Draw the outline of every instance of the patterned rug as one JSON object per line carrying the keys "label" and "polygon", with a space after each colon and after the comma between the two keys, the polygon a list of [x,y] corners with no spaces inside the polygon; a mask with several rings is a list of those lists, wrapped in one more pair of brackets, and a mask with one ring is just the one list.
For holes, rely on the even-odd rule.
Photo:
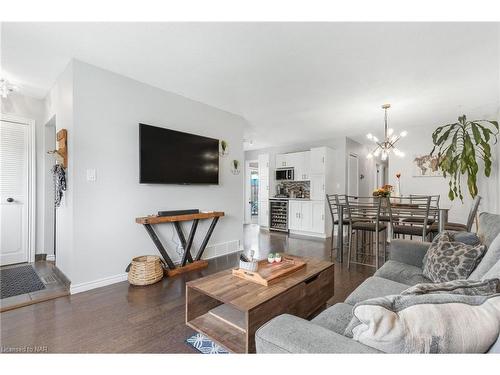
{"label": "patterned rug", "polygon": [[25,265],[21,266],[13,267],[5,269],[0,269],[0,298],[2,299],[40,290],[45,288],[45,286],[31,265]]}
{"label": "patterned rug", "polygon": [[203,354],[228,354],[228,351],[211,340],[205,336],[199,333],[197,333],[186,339],[186,343]]}

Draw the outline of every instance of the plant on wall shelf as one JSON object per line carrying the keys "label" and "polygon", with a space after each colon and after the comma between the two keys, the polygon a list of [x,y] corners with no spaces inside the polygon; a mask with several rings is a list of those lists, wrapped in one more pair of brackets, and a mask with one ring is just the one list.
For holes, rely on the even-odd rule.
{"label": "plant on wall shelf", "polygon": [[235,175],[239,174],[240,172],[239,165],[239,161],[237,160],[233,160],[232,163],[232,167],[231,172]]}
{"label": "plant on wall shelf", "polygon": [[482,159],[484,163],[484,173],[487,178],[491,175],[492,157],[490,143],[496,144],[499,131],[499,126],[497,121],[485,120],[480,120],[468,121],[465,115],[458,117],[458,122],[438,127],[433,133],[432,136],[434,146],[430,154],[432,156],[437,149],[438,163],[438,167],[442,170],[444,178],[449,177],[449,197],[451,201],[458,197],[463,201],[463,197],[461,183],[461,177],[467,174],[467,186],[470,194],[473,198],[478,194],[477,177],[479,169],[478,160]]}
{"label": "plant on wall shelf", "polygon": [[227,141],[223,140],[221,140],[220,143],[221,152],[220,153],[221,156],[224,156],[228,154],[228,149],[227,151],[228,145]]}

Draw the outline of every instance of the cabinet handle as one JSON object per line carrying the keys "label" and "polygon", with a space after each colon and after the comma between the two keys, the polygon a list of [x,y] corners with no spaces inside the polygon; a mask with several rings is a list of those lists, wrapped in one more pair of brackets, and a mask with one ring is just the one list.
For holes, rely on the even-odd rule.
{"label": "cabinet handle", "polygon": [[322,188],[322,190],[325,191],[325,185],[323,183]]}
{"label": "cabinet handle", "polygon": [[322,160],[323,165],[325,162],[325,158],[323,155]]}

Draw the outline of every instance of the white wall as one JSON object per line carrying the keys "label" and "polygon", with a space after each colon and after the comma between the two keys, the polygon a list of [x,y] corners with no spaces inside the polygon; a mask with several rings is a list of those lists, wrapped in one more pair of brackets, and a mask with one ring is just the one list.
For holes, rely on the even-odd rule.
{"label": "white wall", "polygon": [[56,131],[63,129],[67,129],[68,133],[68,166],[66,173],[67,188],[60,206],[56,211],[56,265],[70,280],[73,272],[73,265],[78,263],[74,262],[74,239],[73,235],[74,219],[74,212],[73,207],[75,187],[73,178],[75,161],[75,134],[73,126],[73,110],[74,72],[72,63],[70,63],[57,79],[56,83],[49,93],[45,100],[46,110],[46,122],[55,122]]}
{"label": "white wall", "polygon": [[[402,158],[391,155],[389,161],[389,167],[388,184],[396,185],[396,179],[395,174],[401,171],[401,190],[403,195],[414,194],[418,194],[441,195],[440,204],[443,207],[447,207],[451,208],[449,215],[449,221],[465,223],[467,219],[468,214],[472,200],[469,195],[466,183],[461,186],[464,193],[464,204],[458,198],[453,201],[448,200],[448,179],[441,177],[413,177],[413,170],[414,166],[413,161],[414,155],[422,155],[430,152],[433,146],[431,136],[433,129],[415,128],[408,128],[409,135],[398,143],[398,148],[405,152],[406,156]],[[490,178],[484,177],[484,169],[480,169],[480,173],[478,176],[478,184],[479,194],[483,199],[479,211],[496,212],[497,208],[499,178],[498,159],[496,159],[492,168],[492,174]]]}
{"label": "white wall", "polygon": [[[45,109],[44,101],[22,95],[18,93],[13,93],[5,99],[1,97],[1,112],[7,114],[13,114],[25,118],[35,120],[36,154],[36,187],[44,186],[45,175],[44,148]],[[45,249],[44,242],[44,189],[37,189],[35,213],[36,217],[36,233],[35,248],[36,254],[45,253],[45,251],[51,249]]]}
{"label": "white wall", "polygon": [[[359,196],[371,196],[374,189],[374,176],[376,165],[376,160],[366,158],[366,156],[370,150],[368,146],[355,141],[349,138],[346,138],[346,168],[347,168],[348,158],[349,154],[354,154],[358,156],[359,168],[359,179],[358,183],[359,189]],[[345,177],[347,182],[347,169]],[[362,180],[360,177],[362,174],[364,177]]]}
{"label": "white wall", "polygon": [[[72,129],[68,129],[69,147],[68,187],[70,192],[66,206],[73,206],[71,218],[73,233],[69,249],[57,247],[58,260],[61,252],[67,252],[70,258],[70,264],[64,264],[63,270],[72,282],[72,291],[78,291],[101,284],[123,279],[126,266],[134,256],[158,253],[143,227],[135,223],[136,217],[155,213],[159,210],[198,208],[202,210],[220,210],[226,213],[217,226],[205,254],[209,257],[238,250],[243,237],[243,208],[241,204],[244,192],[243,182],[244,172],[234,176],[230,171],[230,161],[237,158],[244,167],[242,145],[244,120],[240,117],[195,101],[150,86],[78,61],[74,61],[67,69],[73,77],[73,94]],[[230,155],[220,159],[220,182],[219,186],[153,185],[139,184],[139,163],[138,126],[140,122],[226,140],[230,146]],[[179,258],[176,253],[177,241],[172,224],[157,225],[161,237],[174,260]],[[200,222],[193,249],[197,249],[209,225],[208,221]],[[86,169],[96,169],[97,178],[95,182],[86,182]],[[65,122],[56,114],[57,127],[62,127]],[[57,231],[62,230],[66,224],[60,223],[58,214]],[[64,86],[64,75],[58,85]],[[58,101],[65,99],[59,96]]]}

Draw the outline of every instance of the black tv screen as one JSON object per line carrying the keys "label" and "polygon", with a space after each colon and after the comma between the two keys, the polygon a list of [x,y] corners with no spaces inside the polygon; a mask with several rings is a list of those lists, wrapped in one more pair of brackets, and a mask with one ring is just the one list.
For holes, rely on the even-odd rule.
{"label": "black tv screen", "polygon": [[139,128],[140,158],[140,183],[179,184],[218,184],[219,166],[219,140],[173,130],[148,125],[140,123]]}

